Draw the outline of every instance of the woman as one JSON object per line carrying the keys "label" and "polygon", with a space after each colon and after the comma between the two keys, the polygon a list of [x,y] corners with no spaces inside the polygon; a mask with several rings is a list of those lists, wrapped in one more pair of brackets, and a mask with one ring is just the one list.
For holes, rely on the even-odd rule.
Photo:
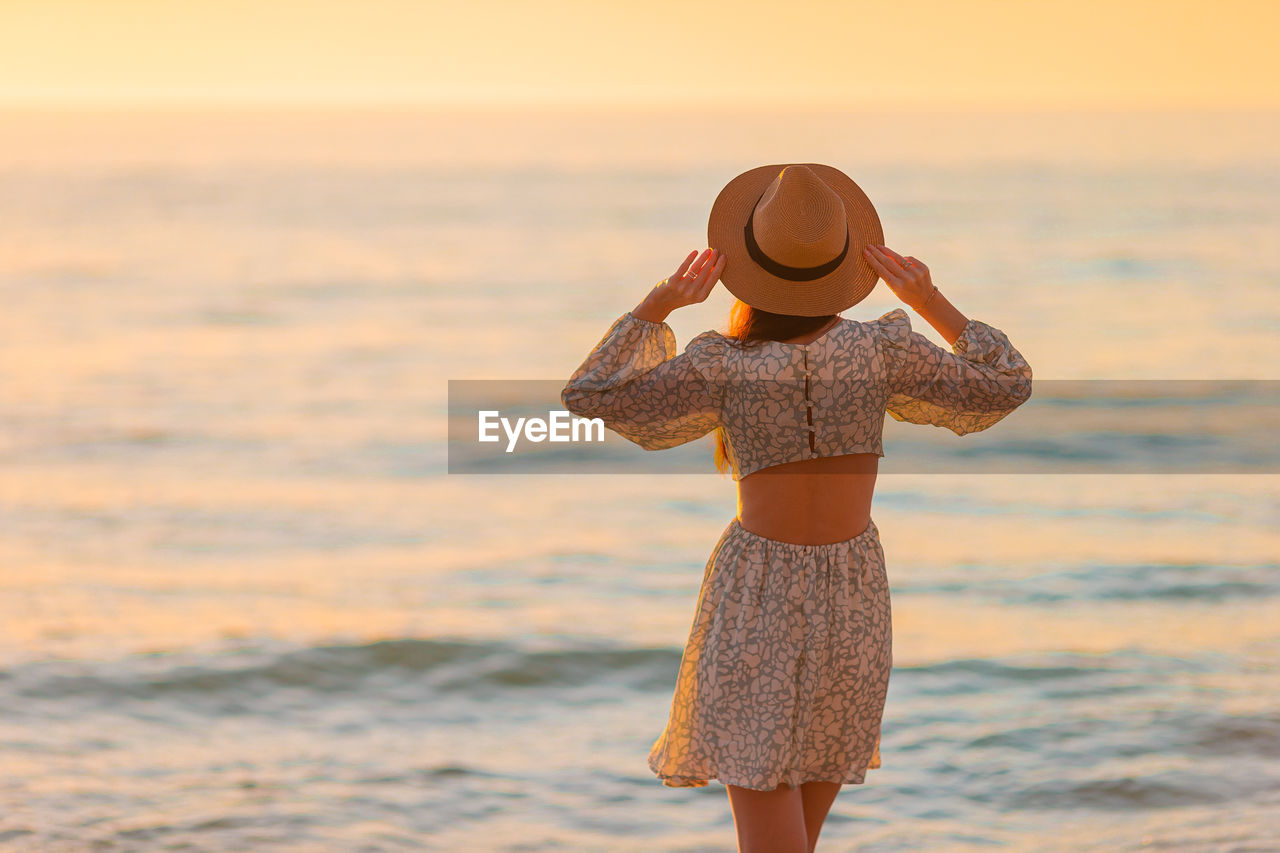
{"label": "woman", "polygon": [[[811,163],[761,166],[726,184],[711,208],[707,251],[691,254],[632,310],[619,318],[572,376],[561,394],[565,407],[577,415],[602,418],[607,426],[648,450],[677,446],[716,430],[716,467],[732,470],[739,487],[739,514],[725,528],[708,561],[667,724],[649,753],[649,768],[669,787],[704,786],[715,777],[726,785],[741,851],[811,851],[841,784],[863,784],[866,769],[880,767],[880,729],[892,660],[890,601],[883,551],[870,511],[885,411],[900,421],[942,426],[961,434],[988,428],[1030,397],[1032,369],[999,329],[962,315],[933,284],[926,265],[885,248],[879,217],[861,189],[837,168]],[[680,355],[666,318],[675,308],[704,301],[718,279],[736,298],[728,335],[712,331],[697,335]],[[838,316],[868,295],[880,278],[950,343],[950,353],[913,330],[901,307],[867,323]]]}

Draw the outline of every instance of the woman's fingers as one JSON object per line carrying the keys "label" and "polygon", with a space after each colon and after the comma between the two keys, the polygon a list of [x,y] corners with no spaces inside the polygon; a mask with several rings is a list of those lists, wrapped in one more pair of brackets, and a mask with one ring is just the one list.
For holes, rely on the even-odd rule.
{"label": "woman's fingers", "polygon": [[679,280],[685,273],[697,255],[697,251],[693,250],[680,265],[676,271],[671,277],[672,279]]}
{"label": "woman's fingers", "polygon": [[687,272],[690,276],[695,276],[700,273],[711,250],[708,249],[703,251],[700,256],[696,250],[692,252],[680,266],[677,271],[671,278],[673,281],[678,282],[684,281]]}
{"label": "woman's fingers", "polygon": [[722,254],[716,257],[714,264],[709,263],[703,268],[707,274],[704,280],[700,275],[696,296],[698,302],[704,301],[716,284],[724,267],[726,260],[726,256]]}
{"label": "woman's fingers", "polygon": [[703,259],[699,272],[700,277],[711,275],[723,259],[723,256],[716,253],[714,249],[709,249]]}
{"label": "woman's fingers", "polygon": [[887,247],[883,247],[883,252],[899,266],[905,269],[905,263],[907,259],[903,256],[892,250]]}
{"label": "woman's fingers", "polygon": [[905,281],[918,283],[922,279],[928,278],[929,270],[924,264],[913,257],[903,256],[886,248],[885,251],[897,264]]}
{"label": "woman's fingers", "polygon": [[698,275],[708,271],[712,264],[714,253],[713,249],[708,248],[701,254],[695,263]]}
{"label": "woman's fingers", "polygon": [[699,254],[696,250],[689,255],[673,275],[660,284],[676,306],[703,301],[714,286],[724,265],[724,256],[709,248]]}
{"label": "woman's fingers", "polygon": [[713,249],[705,249],[695,262],[693,268],[693,281],[709,273],[713,267],[715,258]]}
{"label": "woman's fingers", "polygon": [[692,302],[702,302],[713,287],[723,265],[723,256],[716,254],[714,249],[706,249],[698,260],[697,271],[693,278],[687,282],[686,297]]}
{"label": "woman's fingers", "polygon": [[896,281],[901,277],[901,269],[889,262],[887,256],[878,247],[868,246],[866,253],[867,261],[877,273],[887,282],[891,280]]}
{"label": "woman's fingers", "polygon": [[868,246],[865,253],[868,262],[877,272],[895,294],[910,306],[914,307],[922,299],[928,299],[928,292],[932,287],[930,273],[926,265],[913,257],[905,257],[885,247],[875,246]]}
{"label": "woman's fingers", "polygon": [[893,277],[894,283],[904,283],[917,280],[922,276],[928,276],[928,269],[924,264],[913,257],[903,256],[886,247],[868,246],[868,261],[887,282],[886,273]]}

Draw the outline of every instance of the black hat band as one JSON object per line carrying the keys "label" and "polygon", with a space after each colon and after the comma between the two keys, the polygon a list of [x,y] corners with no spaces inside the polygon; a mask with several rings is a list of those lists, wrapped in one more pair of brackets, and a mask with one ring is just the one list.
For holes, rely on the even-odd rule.
{"label": "black hat band", "polygon": [[763,197],[763,191],[755,204],[744,228],[745,244],[750,257],[763,269],[780,278],[793,281],[807,281],[816,279],[831,273],[840,266],[847,254],[850,242],[850,235],[846,218],[846,237],[843,249],[834,259],[821,265],[812,267],[795,267],[782,264],[769,257],[758,245],[754,237],[753,228],[754,211]]}

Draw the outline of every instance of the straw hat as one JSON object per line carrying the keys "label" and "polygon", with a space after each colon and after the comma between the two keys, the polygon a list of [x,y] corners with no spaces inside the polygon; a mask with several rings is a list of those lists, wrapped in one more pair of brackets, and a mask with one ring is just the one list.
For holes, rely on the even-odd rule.
{"label": "straw hat", "polygon": [[865,298],[878,282],[878,274],[865,260],[862,249],[869,244],[883,244],[883,231],[878,215],[868,197],[849,177],[834,167],[814,163],[762,165],[734,177],[721,191],[712,205],[708,223],[708,245],[727,256],[720,280],[733,295],[752,306],[770,312],[814,317],[841,312]]}

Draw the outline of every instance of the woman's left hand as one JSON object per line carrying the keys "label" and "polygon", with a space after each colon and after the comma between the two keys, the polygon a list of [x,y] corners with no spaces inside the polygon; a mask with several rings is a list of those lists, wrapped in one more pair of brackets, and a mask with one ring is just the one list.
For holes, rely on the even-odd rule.
{"label": "woman's left hand", "polygon": [[659,282],[632,313],[637,318],[654,322],[663,322],[669,314],[677,308],[704,301],[718,281],[727,257],[708,247],[699,257],[696,251],[690,253],[672,276]]}

